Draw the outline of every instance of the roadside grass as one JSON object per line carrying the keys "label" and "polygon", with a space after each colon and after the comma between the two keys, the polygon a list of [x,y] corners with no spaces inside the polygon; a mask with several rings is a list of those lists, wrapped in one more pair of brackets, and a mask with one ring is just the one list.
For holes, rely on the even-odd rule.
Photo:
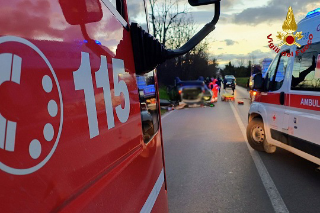
{"label": "roadside grass", "polygon": [[170,100],[168,93],[167,95],[167,90],[165,86],[161,86],[163,87],[159,87],[159,98],[161,99]]}
{"label": "roadside grass", "polygon": [[165,114],[168,110],[160,108],[162,109],[160,109],[161,113],[161,116]]}
{"label": "roadside grass", "polygon": [[[165,86],[161,86],[160,88],[159,86],[159,98],[161,99],[170,100],[168,93],[167,95],[167,90]],[[161,114],[162,115],[164,115],[168,110],[160,108]]]}
{"label": "roadside grass", "polygon": [[241,86],[246,88],[246,87],[249,77],[237,77],[236,80],[237,85]]}

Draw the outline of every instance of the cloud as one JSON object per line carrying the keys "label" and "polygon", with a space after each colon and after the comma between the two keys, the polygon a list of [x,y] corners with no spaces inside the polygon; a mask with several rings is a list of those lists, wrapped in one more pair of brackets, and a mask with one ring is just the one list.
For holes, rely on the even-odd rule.
{"label": "cloud", "polygon": [[225,42],[227,46],[231,46],[237,43],[239,43],[235,41],[230,39],[225,39],[224,42]]}
{"label": "cloud", "polygon": [[213,19],[214,13],[213,11],[195,11],[188,13],[191,14],[192,18],[193,18],[195,23],[200,24],[208,23],[209,22]]}
{"label": "cloud", "polygon": [[257,25],[258,24],[265,22],[269,23],[269,22],[278,20],[284,17],[284,13],[285,15],[287,11],[287,8],[283,7],[279,8],[271,6],[266,6],[268,7],[253,8],[249,8],[244,10],[240,13],[235,15],[233,18],[233,22],[237,24]]}
{"label": "cloud", "polygon": [[225,0],[221,1],[221,8],[223,9],[227,9],[233,7],[235,3],[239,3],[239,1],[235,0]]}
{"label": "cloud", "polygon": [[145,13],[143,3],[143,1],[133,1],[129,2],[128,0],[127,7],[128,13],[130,21],[128,22],[137,22],[136,18],[137,19],[140,15],[141,16],[145,17]]}
{"label": "cloud", "polygon": [[290,5],[293,9],[295,15],[300,12],[302,12],[306,13],[306,6],[311,3],[316,3],[319,1],[317,0],[304,0],[303,3],[299,0],[271,0],[267,5],[262,7],[258,7],[248,8],[239,13],[235,14],[234,13],[233,19],[232,19],[234,23],[239,24],[252,25],[256,25],[262,23],[271,23],[272,21],[283,20],[285,19],[288,9]]}
{"label": "cloud", "polygon": [[[209,22],[211,22],[214,16],[214,12],[212,11],[193,11],[188,13],[190,15],[191,15],[194,21],[194,23],[202,27],[203,25]],[[219,19],[218,23],[216,25],[217,28],[222,26],[220,25],[224,24],[231,23],[232,16],[224,13],[221,13]]]}
{"label": "cloud", "polygon": [[217,57],[219,62],[220,66],[222,66],[226,64],[230,61],[232,62],[230,63],[237,65],[238,61],[241,60],[250,61],[248,60],[254,61],[252,62],[256,64],[259,63],[261,59],[267,58],[271,58],[273,59],[275,55],[275,53],[271,51],[265,52],[263,52],[259,49],[257,49],[247,54],[222,54]]}

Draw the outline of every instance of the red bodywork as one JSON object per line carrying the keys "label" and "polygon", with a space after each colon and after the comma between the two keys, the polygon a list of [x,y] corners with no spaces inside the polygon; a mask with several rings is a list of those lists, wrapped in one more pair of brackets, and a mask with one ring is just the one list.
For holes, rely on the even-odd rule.
{"label": "red bodywork", "polygon": [[[130,34],[104,4],[101,5],[103,15],[100,21],[85,24],[85,29],[78,25],[70,25],[66,20],[59,1],[35,0],[1,1],[0,14],[0,114],[4,123],[0,124],[0,166],[1,212],[119,212],[140,212],[146,202],[160,176],[164,174],[164,161],[161,131],[161,124],[159,130],[147,145],[143,141],[139,99],[134,64]],[[74,75],[81,65],[82,53],[89,54],[99,134],[91,137],[89,133],[88,118],[84,90],[76,90]],[[108,113],[105,105],[104,88],[97,87],[95,76],[101,65],[101,56],[106,56],[114,118],[114,128],[108,128]],[[125,101],[124,94],[116,95],[114,91],[114,59],[122,59],[125,73],[119,75],[119,82],[125,82],[129,96],[129,102]],[[153,206],[153,212],[168,212],[168,206],[164,176],[158,194]],[[119,121],[117,107],[123,108],[130,103],[128,119],[124,122]],[[15,140],[9,140],[12,135],[8,129],[10,125],[16,125]],[[3,64],[8,64],[11,75],[5,80]],[[19,83],[15,82],[18,64],[21,64]],[[77,4],[77,1],[69,1],[70,4]],[[50,105],[50,101],[56,104]]]}

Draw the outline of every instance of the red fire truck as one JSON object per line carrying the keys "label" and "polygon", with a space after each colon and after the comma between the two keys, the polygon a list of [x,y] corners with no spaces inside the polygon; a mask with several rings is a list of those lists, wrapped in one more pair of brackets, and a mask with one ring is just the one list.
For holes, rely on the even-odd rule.
{"label": "red fire truck", "polygon": [[[0,13],[0,194],[1,212],[168,212],[167,192],[156,73],[154,69],[158,64],[166,60],[186,53],[212,31],[219,18],[220,10],[220,0],[188,0],[192,6],[215,3],[215,14],[213,20],[209,23],[181,48],[174,50],[166,49],[144,29],[129,20],[137,15],[136,7],[147,19],[146,10],[148,1],[104,0],[14,0],[1,2]],[[151,96],[140,98],[137,83],[138,76],[144,76],[156,90]]]}

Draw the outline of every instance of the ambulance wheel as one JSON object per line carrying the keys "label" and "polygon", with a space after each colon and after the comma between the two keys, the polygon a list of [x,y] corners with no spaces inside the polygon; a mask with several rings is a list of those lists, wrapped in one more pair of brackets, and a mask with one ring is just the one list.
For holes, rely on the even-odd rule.
{"label": "ambulance wheel", "polygon": [[263,122],[260,118],[253,118],[249,123],[247,127],[247,139],[249,143],[252,148],[258,151],[265,151],[264,146],[264,141],[266,140],[264,127]]}

